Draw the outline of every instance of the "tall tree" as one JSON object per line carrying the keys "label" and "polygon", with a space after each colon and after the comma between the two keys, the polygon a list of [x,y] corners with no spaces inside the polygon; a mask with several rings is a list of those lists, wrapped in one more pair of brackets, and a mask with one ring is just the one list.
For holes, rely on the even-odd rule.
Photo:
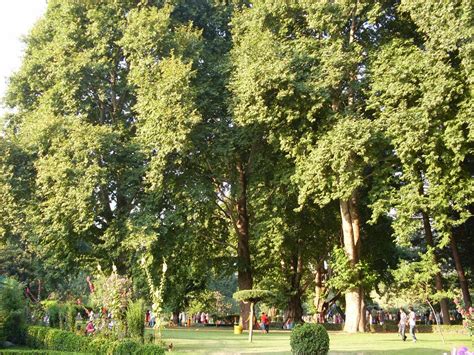
{"label": "tall tree", "polygon": [[[365,167],[374,163],[372,155],[378,137],[366,111],[363,90],[368,78],[363,74],[368,62],[368,53],[379,40],[378,34],[386,21],[387,12],[391,11],[390,3],[362,2],[356,1],[305,2],[279,4],[269,1],[256,1],[249,7],[243,9],[234,19],[234,71],[231,87],[235,96],[234,107],[236,118],[245,123],[258,122],[266,125],[271,133],[266,138],[278,142],[282,150],[294,158],[297,166],[295,178],[300,187],[300,203],[309,198],[324,206],[334,199],[339,201],[345,251],[353,268],[360,260],[360,244],[359,189],[364,186]],[[365,331],[364,291],[360,285],[345,291],[347,320],[344,327],[348,332]],[[379,145],[381,155],[385,150]]]}
{"label": "tall tree", "polygon": [[[371,73],[372,83],[370,100],[382,126],[390,140],[399,163],[393,165],[394,186],[387,186],[377,204],[384,205],[385,214],[389,208],[396,208],[395,231],[401,239],[419,229],[423,229],[427,245],[432,248],[440,248],[450,244],[465,300],[470,302],[469,292],[457,251],[456,241],[453,235],[453,228],[463,223],[470,215],[468,208],[474,199],[472,176],[465,168],[466,159],[472,154],[473,129],[472,114],[472,84],[469,79],[472,68],[472,42],[468,34],[473,32],[472,19],[472,8],[466,3],[447,4],[434,1],[402,1],[397,16],[402,17],[407,16],[415,29],[407,36],[394,33],[374,59]],[[449,323],[447,299],[441,302],[443,321]],[[440,271],[435,274],[436,290],[443,291],[442,276]],[[438,255],[433,253],[433,263],[438,263]]]}

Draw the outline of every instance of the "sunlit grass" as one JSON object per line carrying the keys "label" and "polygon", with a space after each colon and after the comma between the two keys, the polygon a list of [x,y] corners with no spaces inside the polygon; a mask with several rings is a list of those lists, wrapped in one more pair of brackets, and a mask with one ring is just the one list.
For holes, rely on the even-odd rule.
{"label": "sunlit grass", "polygon": [[[163,331],[163,337],[166,344],[173,344],[173,354],[180,354],[262,354],[291,354],[289,340],[290,332],[275,331],[265,334],[259,332],[255,334],[253,343],[248,343],[248,334],[234,335],[232,330],[211,330],[204,328],[197,328],[193,329],[168,329]],[[443,344],[439,335],[428,333],[418,334],[418,342],[414,343],[409,339],[405,342],[401,341],[400,337],[395,333],[357,334],[348,334],[341,332],[330,332],[330,349],[332,354],[380,354],[384,353],[395,354],[437,354],[450,353],[453,347],[465,345],[471,348],[471,341],[468,335],[458,334],[445,334],[446,344]]]}

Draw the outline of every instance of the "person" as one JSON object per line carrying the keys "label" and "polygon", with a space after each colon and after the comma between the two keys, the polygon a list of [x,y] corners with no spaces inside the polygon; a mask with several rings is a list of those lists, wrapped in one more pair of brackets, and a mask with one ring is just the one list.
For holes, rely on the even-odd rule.
{"label": "person", "polygon": [[150,318],[150,310],[146,310],[145,317],[145,325],[148,326],[149,326]]}
{"label": "person", "polygon": [[178,318],[180,327],[181,326],[186,326],[186,316],[185,312],[180,312]]}
{"label": "person", "polygon": [[75,318],[75,320],[79,322],[82,321],[83,318],[82,317],[80,312],[78,312]]}
{"label": "person", "polygon": [[267,315],[263,312],[262,311],[261,318],[261,328],[263,332],[268,334],[269,332],[269,319]]}
{"label": "person", "polygon": [[155,326],[156,318],[156,317],[153,311],[152,312],[151,310],[150,315],[149,327],[153,328]]}
{"label": "person", "polygon": [[408,315],[410,331],[410,335],[412,336],[413,340],[414,343],[415,341],[416,343],[417,339],[415,335],[416,317],[416,315],[413,309],[413,307],[409,307],[409,315]]}
{"label": "person", "polygon": [[406,341],[407,336],[405,334],[406,325],[407,321],[407,315],[402,307],[400,307],[399,312],[400,316],[399,327],[399,333],[401,336],[403,341]]}
{"label": "person", "polygon": [[90,321],[87,323],[86,330],[86,335],[90,335],[94,333],[95,329],[95,328],[92,321]]}
{"label": "person", "polygon": [[385,322],[385,315],[383,310],[381,310],[379,316],[379,324],[383,326]]}
{"label": "person", "polygon": [[294,325],[294,324],[291,317],[289,317],[284,324],[283,329],[287,329],[289,330],[293,329]]}

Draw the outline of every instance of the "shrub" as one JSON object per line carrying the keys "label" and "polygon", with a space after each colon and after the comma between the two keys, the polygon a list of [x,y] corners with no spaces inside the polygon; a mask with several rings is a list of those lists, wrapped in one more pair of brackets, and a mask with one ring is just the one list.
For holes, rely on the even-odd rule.
{"label": "shrub", "polygon": [[27,331],[26,343],[30,347],[37,349],[42,349],[69,352],[79,352],[101,354],[109,354],[118,355],[133,354],[150,355],[155,354],[159,355],[165,353],[163,347],[151,344],[143,345],[131,339],[124,339],[120,341],[111,341],[102,337],[88,337],[63,330],[40,326],[30,326]]}
{"label": "shrub", "polygon": [[126,317],[126,321],[127,323],[129,336],[132,338],[139,339],[142,343],[143,341],[145,329],[144,318],[144,313],[145,309],[143,300],[137,300],[137,301],[130,303],[127,310]]}
{"label": "shrub", "polygon": [[43,349],[63,351],[71,351],[75,352],[82,351],[89,351],[89,341],[86,337],[80,336],[70,332],[57,329],[39,326],[30,326],[27,331],[27,337],[26,342],[28,346],[38,349]]}
{"label": "shrub", "polygon": [[135,353],[137,355],[161,355],[165,354],[165,349],[162,347],[158,345],[152,344],[145,344],[140,347]]}
{"label": "shrub", "polygon": [[58,301],[54,300],[46,300],[42,302],[46,313],[49,317],[49,326],[51,327],[58,328],[63,325],[63,321],[62,318],[64,317],[65,311],[65,306],[59,303]]}
{"label": "shrub", "polygon": [[7,340],[15,344],[24,344],[25,342],[27,327],[25,312],[22,308],[21,310],[17,310],[10,312],[4,324],[4,333],[6,336],[6,340]]}
{"label": "shrub", "polygon": [[23,292],[23,285],[14,279],[9,278],[2,280],[0,286],[0,342],[6,340],[10,341],[16,344],[24,344],[26,333],[26,301]]}
{"label": "shrub", "polygon": [[126,355],[133,354],[139,349],[141,345],[135,341],[125,339],[121,341],[117,341],[116,344],[113,349],[112,353],[118,355]]}
{"label": "shrub", "polygon": [[76,316],[79,311],[80,313],[80,310],[76,305],[72,303],[68,303],[65,307],[65,321],[66,325],[65,329],[74,332],[75,330],[76,320]]}
{"label": "shrub", "polygon": [[290,339],[291,348],[293,353],[299,355],[324,355],[328,353],[329,349],[329,337],[325,328],[319,324],[306,323],[302,325],[297,325],[293,330]]}

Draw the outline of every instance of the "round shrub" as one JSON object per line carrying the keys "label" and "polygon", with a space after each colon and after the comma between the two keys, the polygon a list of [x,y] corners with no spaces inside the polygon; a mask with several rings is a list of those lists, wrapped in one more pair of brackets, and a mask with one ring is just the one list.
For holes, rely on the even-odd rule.
{"label": "round shrub", "polygon": [[315,324],[308,323],[301,325],[297,325],[292,331],[290,339],[290,343],[293,354],[300,355],[323,355],[328,354],[329,348],[329,337],[325,328],[320,324]]}

